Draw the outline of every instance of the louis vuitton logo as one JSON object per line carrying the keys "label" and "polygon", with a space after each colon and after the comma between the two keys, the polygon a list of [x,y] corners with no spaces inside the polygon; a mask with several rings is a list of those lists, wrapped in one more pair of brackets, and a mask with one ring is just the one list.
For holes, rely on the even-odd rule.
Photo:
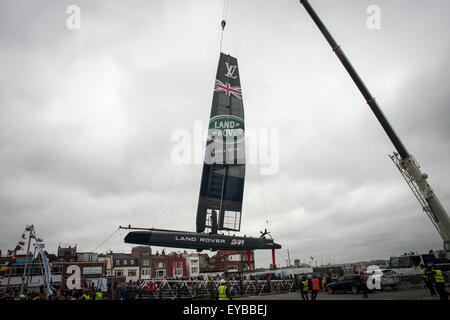
{"label": "louis vuitton logo", "polygon": [[237,66],[236,65],[232,65],[230,66],[228,62],[225,62],[227,69],[227,74],[226,72],[225,76],[233,79],[236,79],[237,78],[236,74],[234,77],[233,75],[235,71]]}

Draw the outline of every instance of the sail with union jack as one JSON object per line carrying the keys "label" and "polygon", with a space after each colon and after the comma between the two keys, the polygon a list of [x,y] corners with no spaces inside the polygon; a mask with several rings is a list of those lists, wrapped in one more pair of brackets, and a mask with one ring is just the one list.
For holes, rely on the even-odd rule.
{"label": "sail with union jack", "polygon": [[240,87],[238,86],[231,86],[229,82],[224,83],[221,81],[217,79],[216,78],[214,90],[216,92],[225,92],[225,93],[228,97],[231,94],[236,97],[240,99],[242,99],[242,92]]}
{"label": "sail with union jack", "polygon": [[212,234],[220,230],[235,231],[240,231],[245,172],[245,133],[243,100],[237,59],[221,52],[217,71],[211,108],[208,136],[206,143],[205,156],[197,212],[197,232],[203,232],[207,227]]}

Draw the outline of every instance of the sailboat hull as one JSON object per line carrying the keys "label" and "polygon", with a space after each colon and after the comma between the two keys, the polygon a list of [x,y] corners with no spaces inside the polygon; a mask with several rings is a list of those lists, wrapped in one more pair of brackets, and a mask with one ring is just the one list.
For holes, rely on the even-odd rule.
{"label": "sailboat hull", "polygon": [[204,250],[247,250],[270,249],[280,249],[281,245],[274,243],[273,239],[246,237],[232,236],[216,234],[197,233],[191,232],[154,229],[150,229],[145,231],[133,231],[128,233],[124,240],[127,243],[156,246],[191,249]]}

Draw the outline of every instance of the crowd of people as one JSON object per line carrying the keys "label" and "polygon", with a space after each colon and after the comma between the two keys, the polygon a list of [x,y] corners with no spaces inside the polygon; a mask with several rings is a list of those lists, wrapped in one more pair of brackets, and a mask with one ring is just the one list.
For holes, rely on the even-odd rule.
{"label": "crowd of people", "polygon": [[22,290],[18,287],[13,287],[9,288],[6,292],[0,295],[0,300],[103,300],[105,293],[98,289],[94,288],[93,284],[89,286],[86,286],[80,289],[69,289],[63,285],[62,285],[57,288],[53,286],[51,288],[51,294],[47,295],[47,289],[42,285],[36,290]]}
{"label": "crowd of people", "polygon": [[[93,282],[90,283],[84,282],[80,289],[70,289],[63,283],[56,287],[51,285],[51,295],[48,295],[46,287],[42,284],[37,290],[23,290],[19,287],[11,287],[5,292],[0,294],[0,300],[131,300],[147,298],[154,299],[158,298],[157,290],[158,284],[153,281],[147,281],[145,285],[139,281],[120,282],[116,280],[107,281],[107,286],[102,288],[94,286]],[[211,299],[217,294],[217,288],[222,288],[221,295],[227,299],[231,297],[230,293],[231,283],[236,287],[233,289],[242,294],[245,290],[244,285],[245,280],[248,286],[248,281],[263,280],[280,280],[276,274],[266,273],[268,274],[246,275],[234,275],[230,277],[224,283],[223,277],[219,275],[213,276],[202,276],[185,278],[169,279],[165,279],[169,282],[175,283],[175,287],[178,292],[177,297],[181,297],[181,280],[189,284],[188,289],[195,293],[196,289],[192,283],[198,281],[208,281],[209,284],[208,289],[211,293]],[[316,300],[318,292],[321,290],[326,291],[326,286],[330,279],[323,275],[313,275],[310,277],[299,277],[297,282],[294,276],[285,278],[287,284],[291,282],[300,293],[303,300]],[[428,267],[421,265],[422,269],[421,274],[426,287],[430,290],[430,294],[433,296],[439,295],[441,300],[448,300],[449,293],[445,289],[445,279],[441,271],[434,266]],[[360,270],[359,274],[361,283],[361,287],[364,297],[368,297],[367,279],[364,273]]]}

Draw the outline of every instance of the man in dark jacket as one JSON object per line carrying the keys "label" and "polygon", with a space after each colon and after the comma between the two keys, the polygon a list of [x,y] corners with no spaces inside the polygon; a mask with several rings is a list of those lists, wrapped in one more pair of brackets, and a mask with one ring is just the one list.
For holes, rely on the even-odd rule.
{"label": "man in dark jacket", "polygon": [[368,289],[367,284],[366,277],[363,271],[361,270],[359,270],[360,283],[362,291],[363,291],[363,296],[364,298],[368,298]]}

